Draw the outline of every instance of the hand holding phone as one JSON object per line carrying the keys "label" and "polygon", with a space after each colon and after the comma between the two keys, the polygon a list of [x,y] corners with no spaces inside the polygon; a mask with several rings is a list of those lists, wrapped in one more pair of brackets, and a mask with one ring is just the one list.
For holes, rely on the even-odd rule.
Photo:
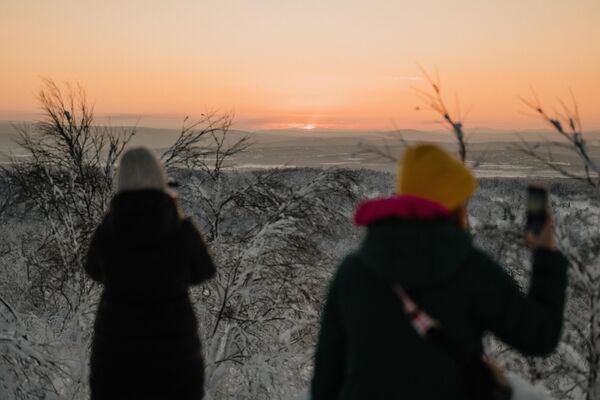
{"label": "hand holding phone", "polygon": [[527,189],[527,201],[526,224],[525,231],[535,235],[539,235],[547,221],[549,216],[549,212],[548,195],[546,189],[536,186],[530,185]]}
{"label": "hand holding phone", "polygon": [[527,244],[533,248],[547,248],[554,249],[556,242],[554,228],[554,222],[549,209],[548,191],[542,187],[530,185],[527,189],[528,194],[527,199],[526,225],[525,227]]}

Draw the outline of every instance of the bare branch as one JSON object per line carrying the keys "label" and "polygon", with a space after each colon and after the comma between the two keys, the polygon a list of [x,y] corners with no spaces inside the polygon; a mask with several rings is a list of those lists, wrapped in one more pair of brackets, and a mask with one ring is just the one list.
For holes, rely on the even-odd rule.
{"label": "bare branch", "polygon": [[453,115],[449,112],[442,96],[441,83],[436,69],[436,79],[432,78],[423,67],[419,65],[420,70],[425,77],[430,86],[430,91],[415,88],[417,94],[424,103],[433,111],[440,115],[445,123],[451,128],[457,142],[459,149],[459,156],[464,163],[467,157],[467,145],[465,138],[463,123],[463,118],[460,113],[460,108],[458,98],[456,98],[457,114]]}
{"label": "bare branch", "polygon": [[169,169],[180,167],[191,169],[198,169],[207,173],[213,180],[217,180],[223,168],[227,166],[227,162],[237,154],[246,151],[251,144],[249,135],[244,135],[230,142],[231,132],[230,131],[234,116],[230,114],[217,115],[213,113],[204,113],[199,121],[189,122],[188,116],[184,119],[180,133],[174,144],[164,151],[161,157],[165,165]]}

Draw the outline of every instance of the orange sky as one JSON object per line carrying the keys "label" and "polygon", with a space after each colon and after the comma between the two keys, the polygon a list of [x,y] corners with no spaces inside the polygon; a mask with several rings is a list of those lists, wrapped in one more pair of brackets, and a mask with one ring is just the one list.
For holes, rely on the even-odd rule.
{"label": "orange sky", "polygon": [[466,126],[509,128],[543,127],[539,121],[524,116],[517,95],[527,95],[531,86],[550,104],[573,89],[578,99],[586,128],[600,128],[600,0],[414,0],[410,1],[296,0],[65,1],[2,0],[0,11],[0,119],[18,119],[37,110],[34,96],[44,75],[59,81],[76,80],[84,84],[95,102],[98,115],[141,115],[140,125],[151,125],[163,117],[177,118],[201,113],[205,107],[236,111],[238,127],[251,129],[314,126],[318,128],[437,128],[433,112],[414,110],[420,103],[411,86],[424,87],[417,64],[439,69],[449,103],[458,94],[463,109],[472,106]]}

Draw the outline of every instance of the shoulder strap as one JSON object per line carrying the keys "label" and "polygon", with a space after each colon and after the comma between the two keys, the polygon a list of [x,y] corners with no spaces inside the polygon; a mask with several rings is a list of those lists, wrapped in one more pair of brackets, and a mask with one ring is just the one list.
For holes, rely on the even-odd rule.
{"label": "shoulder strap", "polygon": [[400,284],[392,284],[392,288],[402,302],[404,311],[408,317],[414,330],[424,339],[432,329],[440,329],[441,325],[440,322],[431,317],[424,311],[419,308],[419,307],[406,292]]}
{"label": "shoulder strap", "polygon": [[422,339],[434,344],[443,349],[454,357],[460,364],[467,364],[476,359],[481,360],[481,357],[468,351],[458,344],[456,341],[449,337],[442,325],[439,321],[433,318],[418,306],[400,285],[396,284],[392,284],[392,288],[402,302],[404,311],[408,317],[413,328]]}
{"label": "shoulder strap", "polygon": [[[464,362],[472,356],[470,352],[463,348],[448,336],[441,322],[432,317],[426,312],[420,308],[399,283],[393,283],[389,286],[402,302],[404,314],[407,316],[411,325],[415,331],[422,339],[433,343],[443,348],[461,362]],[[351,257],[355,257],[357,262],[367,270],[368,269],[362,259],[359,255],[355,254]]]}

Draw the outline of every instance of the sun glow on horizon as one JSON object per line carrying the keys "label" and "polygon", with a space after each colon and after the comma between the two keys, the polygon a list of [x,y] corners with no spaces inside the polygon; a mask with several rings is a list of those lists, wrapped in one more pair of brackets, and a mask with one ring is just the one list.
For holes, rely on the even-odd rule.
{"label": "sun glow on horizon", "polygon": [[293,129],[312,130],[316,128],[317,126],[316,124],[310,123],[307,124],[303,123],[289,123],[291,124],[287,124],[287,128]]}

